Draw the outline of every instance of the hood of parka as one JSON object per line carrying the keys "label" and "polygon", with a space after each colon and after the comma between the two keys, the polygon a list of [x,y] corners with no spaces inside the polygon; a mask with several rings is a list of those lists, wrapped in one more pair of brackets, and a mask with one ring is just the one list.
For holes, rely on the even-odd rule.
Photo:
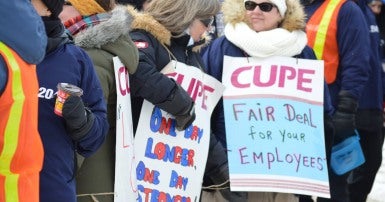
{"label": "hood of parka", "polygon": [[[287,9],[283,20],[280,27],[289,31],[298,30],[304,30],[306,25],[306,16],[302,6],[299,0],[286,0]],[[250,23],[246,19],[246,11],[244,5],[244,0],[225,0],[222,6],[222,9],[224,17],[224,22],[234,25],[240,22],[245,22],[251,29]]]}
{"label": "hood of parka", "polygon": [[104,45],[115,41],[121,37],[129,37],[129,33],[131,30],[131,25],[133,17],[128,11],[126,6],[122,6],[118,5],[110,12],[111,16],[108,20],[104,21],[97,25],[88,28],[75,36],[75,44],[81,47],[86,48],[100,48]]}

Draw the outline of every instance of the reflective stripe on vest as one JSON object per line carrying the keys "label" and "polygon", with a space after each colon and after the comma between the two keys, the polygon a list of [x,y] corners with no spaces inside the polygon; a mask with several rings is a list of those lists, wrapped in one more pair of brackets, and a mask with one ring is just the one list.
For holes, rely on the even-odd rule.
{"label": "reflective stripe on vest", "polygon": [[339,55],[337,39],[337,20],[339,11],[341,7],[345,0],[325,0],[323,4],[318,8],[309,20],[306,27],[306,31],[308,38],[308,45],[314,49],[317,59],[321,59],[325,61],[325,79],[328,84],[333,83],[336,79],[339,62]]}
{"label": "reflective stripe on vest", "polygon": [[25,187],[26,185],[31,186],[39,186],[39,182],[34,173],[38,174],[41,169],[42,164],[43,152],[42,146],[37,128],[37,98],[38,86],[35,66],[26,63],[11,49],[0,41],[0,53],[8,67],[8,81],[3,93],[0,97],[0,110],[1,114],[0,121],[0,131],[5,131],[0,136],[0,170],[0,186],[2,189],[0,192],[0,199],[7,201],[27,201],[26,197],[30,197],[30,201],[38,201],[38,189],[31,187]]}

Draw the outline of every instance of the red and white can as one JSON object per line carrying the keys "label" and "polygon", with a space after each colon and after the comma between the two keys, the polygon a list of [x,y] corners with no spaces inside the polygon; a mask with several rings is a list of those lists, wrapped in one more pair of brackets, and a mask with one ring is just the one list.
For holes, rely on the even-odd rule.
{"label": "red and white can", "polygon": [[57,94],[57,98],[56,98],[54,111],[56,115],[62,116],[62,113],[63,105],[66,100],[70,95],[81,96],[83,95],[83,90],[80,88],[74,85],[66,83],[59,83],[57,86],[58,90]]}

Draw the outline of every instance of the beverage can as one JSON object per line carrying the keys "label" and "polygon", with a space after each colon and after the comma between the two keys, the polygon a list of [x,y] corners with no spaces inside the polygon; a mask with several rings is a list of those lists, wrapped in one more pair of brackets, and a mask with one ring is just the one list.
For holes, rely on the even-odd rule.
{"label": "beverage can", "polygon": [[55,106],[54,111],[56,115],[62,116],[62,113],[63,105],[66,100],[70,95],[77,96],[82,96],[83,94],[83,90],[80,88],[74,85],[67,83],[58,83],[57,88],[58,88],[56,101],[55,102]]}

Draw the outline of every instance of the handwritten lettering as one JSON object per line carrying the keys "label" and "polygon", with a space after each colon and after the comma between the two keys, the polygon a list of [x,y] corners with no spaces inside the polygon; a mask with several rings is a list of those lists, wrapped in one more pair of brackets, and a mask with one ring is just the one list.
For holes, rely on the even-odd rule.
{"label": "handwritten lettering", "polygon": [[166,75],[170,77],[174,78],[177,83],[183,86],[184,86],[184,83],[188,83],[187,88],[187,92],[196,103],[200,103],[196,101],[198,98],[201,99],[201,108],[207,111],[207,107],[206,103],[209,95],[215,91],[216,90],[212,87],[202,83],[203,82],[195,78],[190,79],[192,80],[187,80],[183,74],[179,74],[175,72]]}
{"label": "handwritten lettering", "polygon": [[[305,87],[305,83],[311,86],[312,79],[306,76],[311,76],[315,74],[316,71],[302,68],[296,68],[288,66],[282,65],[281,66],[275,65],[267,66],[263,67],[259,65],[254,66],[250,66],[240,67],[232,72],[231,78],[231,82],[234,87],[239,88],[249,88],[253,85],[257,87],[270,87],[275,86],[280,88],[284,88],[290,82],[295,82],[293,86],[296,86],[297,90],[308,92],[312,92],[312,88],[308,87]],[[266,81],[262,81],[261,77],[262,73],[262,69],[265,69],[264,74],[269,73],[269,79]],[[252,74],[253,76],[252,81],[245,80],[243,74]]]}
{"label": "handwritten lettering", "polygon": [[301,166],[314,169],[321,171],[323,170],[327,160],[323,157],[319,157],[305,156],[301,154],[295,154],[297,153],[289,154],[291,153],[281,154],[278,148],[276,146],[273,152],[249,152],[247,147],[242,147],[238,149],[239,155],[239,160],[241,165],[249,164],[254,163],[252,164],[257,164],[266,165],[269,170],[272,169],[273,165],[280,164],[286,164],[290,165],[294,164],[296,173],[300,171]]}
{"label": "handwritten lettering", "polygon": [[191,197],[178,195],[172,195],[169,193],[168,193],[154,189],[144,187],[144,186],[139,184],[138,187],[138,191],[139,189],[140,193],[138,197],[138,202],[191,202]]}
{"label": "handwritten lettering", "polygon": [[[168,118],[168,119],[162,116],[162,112],[159,108],[155,107],[154,106],[153,112],[151,116],[150,123],[150,128],[152,132],[157,133],[169,135],[173,137],[177,137],[176,128],[176,123],[175,119]],[[184,138],[200,143],[201,138],[203,137],[204,131],[203,129],[195,125],[190,125],[184,132]]]}
{"label": "handwritten lettering", "polygon": [[255,136],[258,132],[258,136],[260,139],[267,140],[272,140],[272,131],[268,130],[266,132],[258,131],[254,131],[254,126],[252,126],[250,127],[250,131],[249,135],[250,135],[254,141],[255,137],[254,134]]}
{"label": "handwritten lettering", "polygon": [[285,139],[287,142],[287,139],[295,140],[305,142],[305,133],[301,132],[300,133],[294,132],[288,132],[285,130],[279,130],[279,134],[280,133],[282,138],[282,142],[285,142]]}
{"label": "handwritten lettering", "polygon": [[270,106],[262,107],[261,108],[260,103],[256,103],[256,107],[255,108],[249,107],[246,106],[246,103],[236,103],[232,105],[233,112],[235,120],[238,121],[241,114],[246,114],[248,121],[254,120],[257,121],[262,121],[265,119],[268,121],[275,121],[274,112],[274,107]]}
{"label": "handwritten lettering", "polygon": [[126,96],[125,95],[130,93],[129,82],[127,69],[123,66],[119,68],[118,73],[118,79],[119,91],[122,96]]}
{"label": "handwritten lettering", "polygon": [[286,109],[286,115],[285,119],[291,121],[296,121],[299,123],[307,125],[314,128],[316,128],[318,127],[314,125],[312,118],[312,113],[311,108],[309,108],[308,113],[296,113],[296,111],[294,107],[292,105],[288,104],[284,104],[284,106]]}
{"label": "handwritten lettering", "polygon": [[184,137],[187,139],[198,141],[199,144],[204,132],[205,131],[197,126],[190,125],[185,131],[184,133]]}
{"label": "handwritten lettering", "polygon": [[140,161],[137,166],[136,171],[137,180],[142,181],[143,181],[157,185],[160,181],[159,180],[159,175],[160,175],[159,171],[153,170],[152,171],[148,168],[146,168],[144,163],[141,161]]}
{"label": "handwritten lettering", "polygon": [[174,137],[176,136],[175,127],[175,120],[170,118],[169,117],[166,121],[166,118],[162,116],[162,113],[160,109],[156,107],[154,107],[153,112],[151,116],[150,123],[150,128],[152,132],[158,132],[162,134],[163,133]]}
{"label": "handwritten lettering", "polygon": [[187,177],[183,177],[179,175],[178,174],[176,171],[172,170],[169,186],[170,187],[174,187],[178,189],[178,188],[181,189],[186,190],[187,182],[188,184],[188,179]]}
{"label": "handwritten lettering", "polygon": [[182,148],[178,146],[174,146],[170,148],[168,144],[161,142],[156,143],[154,147],[153,146],[153,138],[148,138],[146,146],[145,155],[145,157],[153,159],[163,160],[165,162],[169,161],[170,162],[184,166],[194,166],[194,159],[195,151],[191,149]]}

